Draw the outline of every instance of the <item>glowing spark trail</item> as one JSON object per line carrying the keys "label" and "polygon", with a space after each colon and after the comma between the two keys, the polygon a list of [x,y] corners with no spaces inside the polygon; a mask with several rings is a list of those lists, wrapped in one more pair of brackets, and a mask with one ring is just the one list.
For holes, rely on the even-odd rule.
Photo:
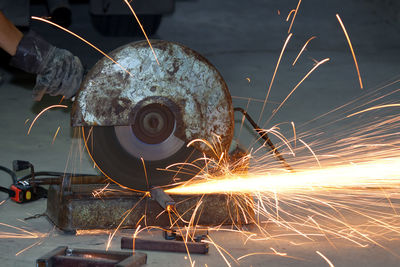
{"label": "glowing spark trail", "polygon": [[50,109],[55,108],[67,108],[67,106],[65,105],[53,105],[51,106],[50,106],[44,109],[35,117],[30,126],[28,130],[27,136],[28,135],[29,135],[32,128],[36,121],[42,114]]}
{"label": "glowing spark trail", "polygon": [[359,69],[357,61],[352,44],[350,40],[349,36],[343,23],[339,15],[340,14],[336,14],[336,16],[342,28],[347,40],[349,46],[351,51],[356,68],[359,80],[360,88],[363,89],[363,85]]}
{"label": "glowing spark trail", "polygon": [[55,23],[40,17],[32,16],[31,18],[35,20],[39,20],[40,21],[45,22],[63,30],[68,33],[72,35],[89,45],[96,50],[106,57],[121,68],[123,70],[131,76],[133,76],[129,71],[112,58],[107,54],[101,50],[93,44],[88,41],[75,33]]}
{"label": "glowing spark trail", "polygon": [[287,256],[287,253],[285,253],[279,252],[272,247],[269,248],[275,253],[273,254],[275,254],[279,256]]}
{"label": "glowing spark trail", "polygon": [[155,59],[158,65],[160,65],[160,64],[154,50],[148,37],[141,23],[132,7],[130,3],[126,0],[124,0],[124,1],[129,8],[132,13],[134,16],[142,31],[151,49]]}
{"label": "glowing spark trail", "polygon": [[295,9],[292,9],[288,14],[287,19],[286,17],[286,22],[288,22],[290,18],[290,16],[291,16],[294,11],[295,13]]}
{"label": "glowing spark trail", "polygon": [[333,263],[324,255],[320,252],[318,251],[315,252],[322,257],[329,265],[330,267],[334,267]]}
{"label": "glowing spark trail", "polygon": [[299,7],[301,3],[301,0],[299,0],[299,1],[294,13],[290,26],[288,30],[288,33],[292,32],[291,31],[291,29],[293,25],[295,19],[298,12]]}
{"label": "glowing spark trail", "polygon": [[339,166],[326,167],[322,169],[315,169],[299,171],[292,173],[273,174],[267,175],[258,174],[245,176],[231,175],[232,176],[219,177],[203,182],[184,184],[178,187],[166,190],[167,193],[176,194],[201,194],[224,193],[237,193],[276,192],[280,193],[287,192],[295,192],[301,190],[309,191],[324,190],[332,188],[366,188],[370,187],[375,188],[385,187],[400,188],[400,158],[392,158],[390,159],[383,159],[364,163]]}
{"label": "glowing spark trail", "polygon": [[261,119],[263,113],[272,87],[278,69],[284,52],[288,43],[289,43],[291,36],[292,38],[292,34],[293,33],[289,34],[284,44],[277,62],[273,75],[271,81],[269,85],[268,91],[263,104],[262,110],[261,110],[258,122],[259,123]]}
{"label": "glowing spark trail", "polygon": [[24,252],[28,250],[36,245],[38,245],[44,241],[42,240],[40,240],[23,249],[16,253],[15,256],[18,256]]}
{"label": "glowing spark trail", "polygon": [[303,46],[299,53],[292,64],[292,66],[294,66],[299,58],[302,54],[306,48],[310,41],[316,38],[316,36],[312,36],[312,37],[308,39],[308,40]]}
{"label": "glowing spark trail", "polygon": [[386,105],[382,105],[369,108],[366,109],[358,112],[356,112],[347,116],[347,118],[366,112],[379,109],[391,107],[400,107],[400,104],[388,104]]}
{"label": "glowing spark trail", "polygon": [[303,144],[312,154],[316,160],[318,164],[319,168],[321,168],[322,167],[318,158],[314,152],[308,144],[303,141],[304,140],[299,139],[300,142],[303,143]]}
{"label": "glowing spark trail", "polygon": [[313,72],[321,65],[329,61],[331,59],[327,58],[319,62],[304,76],[301,80],[292,90],[287,96],[281,103],[274,111],[271,116],[269,120],[269,122],[272,118],[280,109],[287,100],[301,84],[307,79],[309,75]]}
{"label": "glowing spark trail", "polygon": [[55,141],[61,127],[59,126],[56,131],[56,133],[55,133],[51,144],[54,144]]}

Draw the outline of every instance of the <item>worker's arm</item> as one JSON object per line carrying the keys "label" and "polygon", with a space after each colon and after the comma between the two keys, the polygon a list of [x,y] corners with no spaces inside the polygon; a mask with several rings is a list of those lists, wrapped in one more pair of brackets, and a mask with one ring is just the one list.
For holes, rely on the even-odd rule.
{"label": "worker's arm", "polygon": [[70,99],[78,90],[82,81],[84,72],[83,67],[79,59],[68,51],[63,49],[60,49],[50,44],[33,31],[30,31],[24,35],[0,12],[0,44],[2,48],[12,56],[10,63],[13,66],[30,73],[37,74],[35,87],[33,89],[33,96],[35,100],[40,100],[44,94],[57,95],[62,95]]}
{"label": "worker's arm", "polygon": [[23,36],[23,34],[5,17],[1,11],[0,12],[0,47],[5,51],[12,56],[14,56],[16,52],[17,48],[17,47]]}

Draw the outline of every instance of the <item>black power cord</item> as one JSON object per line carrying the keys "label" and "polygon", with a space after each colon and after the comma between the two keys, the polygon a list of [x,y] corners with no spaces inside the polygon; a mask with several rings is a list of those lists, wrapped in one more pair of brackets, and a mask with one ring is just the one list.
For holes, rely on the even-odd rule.
{"label": "black power cord", "polygon": [[[18,160],[13,160],[13,170],[0,165],[0,170],[5,172],[9,174],[12,179],[12,183],[10,188],[0,186],[0,192],[7,193],[12,200],[18,203],[24,203],[43,198],[47,197],[47,190],[44,188],[38,185],[38,181],[41,184],[46,184],[60,183],[64,177],[81,176],[96,176],[91,174],[78,174],[59,172],[44,171],[40,172],[35,172],[34,167],[30,162],[26,161]],[[30,170],[30,174],[24,176],[18,180],[16,172],[25,170]],[[36,178],[38,177],[44,177],[37,180]]]}
{"label": "black power cord", "polygon": [[41,177],[46,176],[50,178],[48,179],[54,179],[54,177],[58,177],[61,178],[65,176],[67,177],[70,176],[95,176],[97,175],[89,174],[70,173],[59,172],[45,171],[41,171],[39,172],[35,172],[27,175],[17,180],[19,181],[23,181],[29,179],[33,177]]}
{"label": "black power cord", "polygon": [[266,132],[262,130],[246,111],[243,108],[237,107],[233,109],[236,112],[241,112],[246,118],[253,127],[253,128],[260,136],[263,140],[265,140],[268,145],[275,156],[287,170],[292,171],[294,171],[292,167],[288,164],[284,158],[272,142]]}

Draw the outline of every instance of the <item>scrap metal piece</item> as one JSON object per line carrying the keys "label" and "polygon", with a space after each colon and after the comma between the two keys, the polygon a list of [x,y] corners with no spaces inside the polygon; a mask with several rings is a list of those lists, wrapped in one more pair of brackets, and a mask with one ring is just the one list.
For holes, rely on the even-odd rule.
{"label": "scrap metal piece", "polygon": [[131,252],[109,251],[86,249],[77,249],[69,248],[66,246],[60,246],[40,258],[36,261],[38,267],[73,266],[90,266],[113,267],[137,267],[146,264],[147,258],[147,254],[138,252],[133,253]]}
{"label": "scrap metal piece", "polygon": [[133,249],[133,243],[135,243],[134,250],[158,251],[171,252],[177,252],[193,254],[207,254],[209,250],[209,246],[208,243],[198,242],[171,241],[163,240],[154,240],[138,238],[133,239],[126,237],[121,237],[121,249]]}
{"label": "scrap metal piece", "polygon": [[[198,53],[180,44],[159,40],[151,40],[154,53],[145,40],[131,43],[112,51],[109,55],[117,64],[108,58],[103,58],[90,70],[82,84],[72,110],[71,118],[72,126],[84,126],[84,135],[89,153],[101,171],[108,177],[117,183],[134,189],[147,190],[152,187],[171,184],[177,175],[172,172],[156,173],[156,169],[165,169],[170,163],[189,162],[198,158],[204,153],[210,157],[219,157],[216,154],[228,151],[233,135],[234,122],[232,102],[226,83],[214,66]],[[203,142],[194,142],[194,150],[185,146],[194,139],[204,140],[211,144],[218,140],[217,153]],[[178,175],[179,181],[191,179],[197,173],[193,170],[189,173],[184,171]],[[145,177],[142,158],[149,174]],[[135,174],[137,179],[131,180]]]}

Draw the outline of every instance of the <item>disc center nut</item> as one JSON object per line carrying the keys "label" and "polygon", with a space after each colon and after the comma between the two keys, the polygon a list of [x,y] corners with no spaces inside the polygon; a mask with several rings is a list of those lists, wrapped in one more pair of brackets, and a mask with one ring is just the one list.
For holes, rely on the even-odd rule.
{"label": "disc center nut", "polygon": [[135,123],[132,127],[134,133],[137,138],[143,142],[150,144],[157,144],[162,142],[168,138],[173,132],[175,125],[175,117],[168,107],[164,105],[158,103],[154,103],[145,106],[140,109],[137,113],[135,117]]}
{"label": "disc center nut", "polygon": [[164,121],[161,115],[157,113],[153,112],[148,114],[144,117],[144,125],[143,125],[146,131],[147,131],[150,133],[156,134],[160,132],[163,129],[164,125]]}

